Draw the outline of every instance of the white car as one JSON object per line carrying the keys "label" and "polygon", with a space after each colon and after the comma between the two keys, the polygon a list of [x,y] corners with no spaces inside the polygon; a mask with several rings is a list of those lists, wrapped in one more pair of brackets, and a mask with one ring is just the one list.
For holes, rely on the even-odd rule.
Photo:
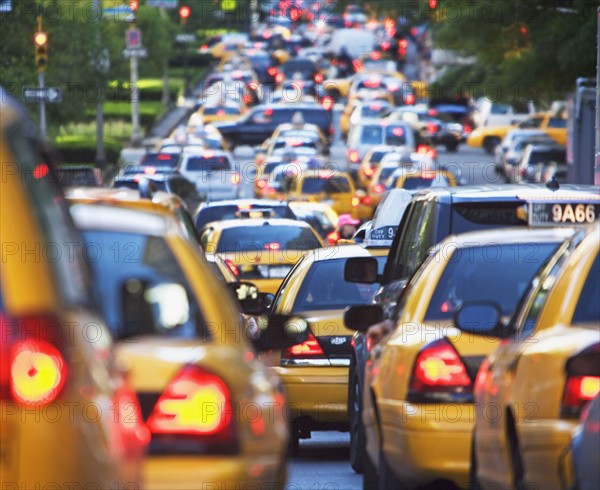
{"label": "white car", "polygon": [[204,194],[208,200],[236,199],[240,197],[241,191],[241,176],[239,171],[236,167],[232,157],[229,152],[218,150],[206,150],[202,151],[184,151],[181,157],[179,172],[191,181],[194,182],[199,193]]}

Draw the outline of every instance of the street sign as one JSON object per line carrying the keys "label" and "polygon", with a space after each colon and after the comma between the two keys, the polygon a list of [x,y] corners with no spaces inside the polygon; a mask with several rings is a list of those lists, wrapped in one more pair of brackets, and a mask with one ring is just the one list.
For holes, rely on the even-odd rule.
{"label": "street sign", "polygon": [[196,36],[193,34],[180,34],[176,35],[175,39],[177,43],[192,43],[196,41]]}
{"label": "street sign", "polygon": [[235,0],[222,0],[221,3],[221,10],[226,11],[232,11],[236,10],[237,6],[237,1]]}
{"label": "street sign", "polygon": [[26,102],[37,102],[58,103],[62,101],[62,89],[55,87],[46,87],[42,88],[36,87],[27,87],[23,89],[23,100]]}
{"label": "street sign", "polygon": [[141,31],[136,28],[130,28],[126,30],[126,48],[129,49],[141,48]]}
{"label": "street sign", "polygon": [[142,58],[146,58],[147,56],[147,49],[145,48],[133,48],[135,49],[125,48],[122,53],[124,57],[129,58],[133,57]]}

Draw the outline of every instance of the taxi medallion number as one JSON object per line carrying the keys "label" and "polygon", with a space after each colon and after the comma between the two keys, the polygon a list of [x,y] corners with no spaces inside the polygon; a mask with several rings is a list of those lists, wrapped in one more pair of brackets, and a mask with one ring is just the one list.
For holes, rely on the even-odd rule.
{"label": "taxi medallion number", "polygon": [[597,219],[600,214],[600,203],[596,204],[588,203],[530,203],[529,222],[530,225],[569,225],[573,224],[578,225],[584,225],[592,223]]}

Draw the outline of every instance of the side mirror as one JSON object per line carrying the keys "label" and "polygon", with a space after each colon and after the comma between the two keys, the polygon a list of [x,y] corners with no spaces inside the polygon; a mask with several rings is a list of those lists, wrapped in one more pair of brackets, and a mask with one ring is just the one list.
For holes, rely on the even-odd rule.
{"label": "side mirror", "polygon": [[350,306],[345,309],[344,314],[344,323],[346,327],[363,333],[367,331],[370,326],[382,322],[384,319],[383,309],[378,305],[361,305],[359,306]]}
{"label": "side mirror", "polygon": [[378,270],[378,263],[376,259],[371,257],[355,257],[353,258],[349,258],[346,262],[344,270],[344,277],[345,281],[353,283],[373,284],[381,281],[377,272]]}
{"label": "side mirror", "polygon": [[260,330],[260,335],[254,342],[255,349],[259,351],[274,350],[281,350],[306,341],[308,338],[309,331],[307,322],[301,318],[289,315],[275,315],[264,316],[259,319],[258,323]]}
{"label": "side mirror", "polygon": [[478,335],[497,338],[506,338],[510,337],[511,332],[502,321],[502,314],[500,306],[497,303],[489,301],[473,301],[471,302],[466,302],[458,308],[454,314],[454,323],[456,327],[462,331]]}
{"label": "side mirror", "polygon": [[260,315],[266,312],[273,302],[274,295],[267,293],[260,293],[256,285],[250,282],[239,282],[230,284],[235,296],[238,300],[244,314],[251,315]]}

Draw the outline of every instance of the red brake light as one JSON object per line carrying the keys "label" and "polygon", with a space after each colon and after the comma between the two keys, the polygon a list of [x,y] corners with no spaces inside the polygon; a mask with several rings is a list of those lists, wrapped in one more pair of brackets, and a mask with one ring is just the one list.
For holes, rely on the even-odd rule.
{"label": "red brake light", "polygon": [[157,156],[158,160],[166,161],[164,160],[170,160],[173,158],[172,155],[168,154],[160,154]]}
{"label": "red brake light", "polygon": [[174,378],[159,398],[151,415],[148,420],[148,426],[153,434],[211,435],[233,429],[233,412],[230,393],[228,388],[221,378],[197,366],[187,366]]}
{"label": "red brake light", "polygon": [[561,413],[568,414],[578,415],[588,401],[594,398],[600,391],[600,376],[572,376],[567,378],[564,390]]}
{"label": "red brake light", "polygon": [[363,205],[371,205],[372,203],[372,197],[368,195],[366,196],[364,196],[361,201]]}
{"label": "red brake light", "polygon": [[268,250],[275,251],[280,250],[281,246],[282,245],[278,242],[273,242],[265,244],[264,248]]}
{"label": "red brake light", "polygon": [[426,126],[426,129],[428,133],[436,133],[438,130],[438,126],[436,123],[432,122],[428,122]]}
{"label": "red brake light", "polygon": [[147,175],[152,175],[156,174],[156,168],[154,167],[149,166],[144,168],[144,173]]}
{"label": "red brake light", "polygon": [[269,67],[267,71],[268,75],[272,76],[273,78],[277,73],[278,72],[277,68],[273,67]]}
{"label": "red brake light", "polygon": [[413,105],[415,103],[416,99],[414,94],[410,93],[406,95],[405,94],[404,100],[405,104],[409,105]]}
{"label": "red brake light", "polygon": [[378,184],[373,187],[373,192],[379,194],[385,192],[385,186],[382,184]]}
{"label": "red brake light", "polygon": [[392,130],[392,134],[399,137],[403,135],[404,134],[404,130],[402,128],[398,127],[394,127]]}
{"label": "red brake light", "polygon": [[355,163],[359,161],[359,155],[358,151],[354,150],[348,150],[348,158],[350,162]]}
{"label": "red brake light", "polygon": [[239,270],[236,264],[232,261],[229,259],[225,259],[225,262],[226,264],[233,273],[235,276],[239,276]]}
{"label": "red brake light", "polygon": [[267,180],[261,179],[256,182],[256,186],[260,189],[265,189],[267,185]]}
{"label": "red brake light", "polygon": [[333,107],[333,100],[331,97],[327,96],[325,97],[324,97],[322,101],[322,105],[324,109],[329,110]]}
{"label": "red brake light", "polygon": [[407,49],[409,44],[407,40],[405,39],[403,39],[398,42],[398,46],[403,49]]}
{"label": "red brake light", "polygon": [[419,353],[415,362],[410,383],[410,397],[426,397],[433,393],[468,394],[472,393],[472,381],[462,360],[452,345],[447,340],[439,340],[430,344]]}
{"label": "red brake light", "polygon": [[55,401],[62,391],[68,377],[68,368],[66,359],[54,339],[60,339],[63,334],[58,323],[54,318],[41,316],[28,317],[14,321],[0,315],[0,330],[2,337],[0,364],[0,398],[5,399],[11,398],[21,404],[38,407]]}
{"label": "red brake light", "polygon": [[330,233],[329,233],[326,238],[329,245],[335,245],[340,238],[340,236],[338,232],[334,231]]}
{"label": "red brake light", "polygon": [[366,166],[363,171],[364,175],[369,178],[373,176],[375,171],[374,171],[373,167],[369,166]]}
{"label": "red brake light", "polygon": [[321,73],[317,73],[314,75],[314,79],[315,83],[319,84],[322,83],[324,78],[322,74]]}
{"label": "red brake light", "polygon": [[385,41],[381,43],[381,46],[382,50],[386,51],[387,50],[390,48],[390,44],[389,41]]}
{"label": "red brake light", "polygon": [[47,164],[45,163],[41,163],[43,164],[39,164],[34,168],[33,173],[33,177],[38,180],[44,178],[49,172],[49,168]]}
{"label": "red brake light", "polygon": [[278,83],[281,83],[284,79],[284,75],[281,73],[277,73],[275,77],[275,81]]}
{"label": "red brake light", "polygon": [[371,54],[371,59],[375,61],[379,60],[381,57],[381,53],[377,51],[373,51]]}
{"label": "red brake light", "polygon": [[281,359],[288,359],[311,358],[313,359],[318,358],[325,358],[324,352],[315,336],[309,332],[307,340],[300,344],[295,345],[287,349],[282,354]]}

